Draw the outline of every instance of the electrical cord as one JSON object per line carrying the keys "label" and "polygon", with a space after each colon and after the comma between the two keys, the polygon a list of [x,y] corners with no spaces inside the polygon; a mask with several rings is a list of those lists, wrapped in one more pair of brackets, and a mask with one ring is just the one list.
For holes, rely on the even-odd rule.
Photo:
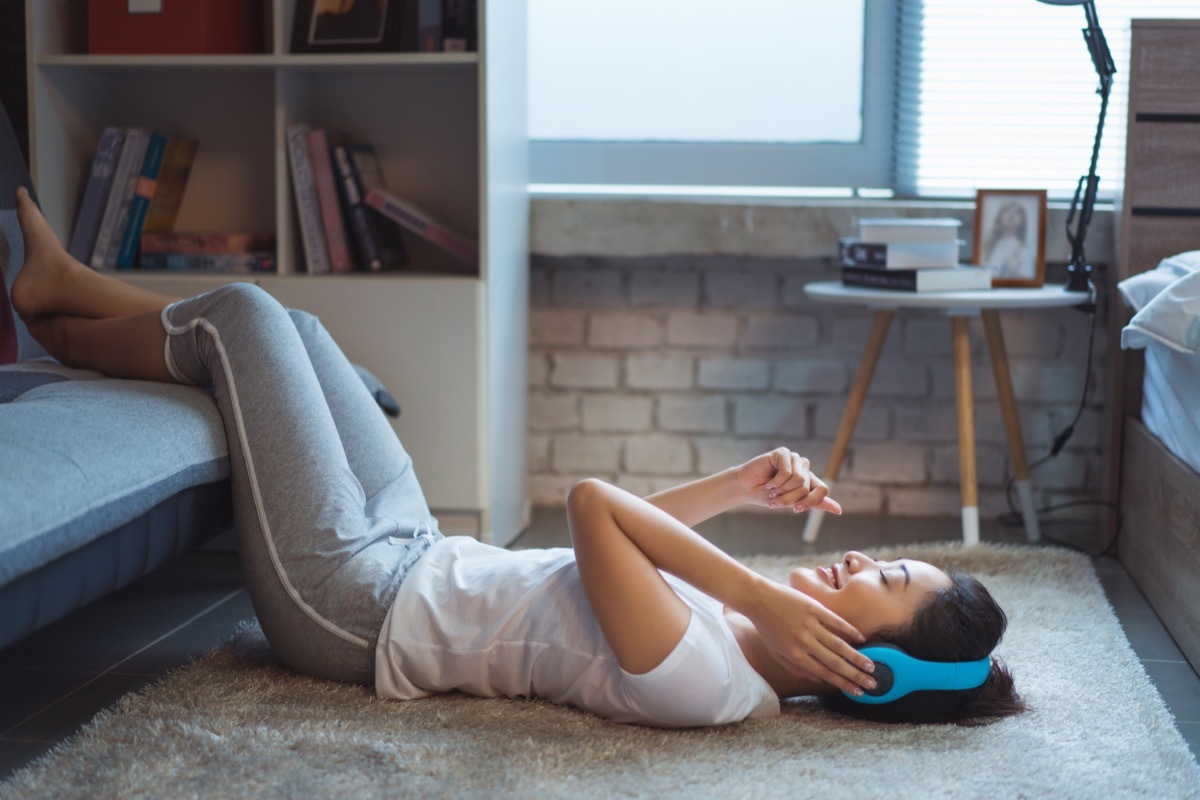
{"label": "electrical cord", "polygon": [[[1072,436],[1085,408],[1091,381],[1091,367],[1094,348],[1096,321],[1096,286],[1088,279],[1090,301],[1084,308],[1089,317],[1089,332],[1087,352],[1085,363],[1085,379],[1080,399],[1073,418],[1055,437],[1049,452],[1028,466],[1029,473],[1059,454]],[[1044,535],[1043,539],[1057,545],[1085,552],[1094,557],[1114,555],[1122,524],[1119,507],[1116,503],[1103,500],[1076,500],[1051,505],[1036,509],[1034,513],[1039,517],[1065,509],[1084,506],[1103,506],[1117,510],[1117,523],[1112,540],[1097,554],[1084,548]],[[1013,491],[1016,479],[1014,474],[1006,482],[1006,497],[1009,513],[997,516],[999,524],[1010,527],[1022,526],[1025,520],[1014,504]]]}

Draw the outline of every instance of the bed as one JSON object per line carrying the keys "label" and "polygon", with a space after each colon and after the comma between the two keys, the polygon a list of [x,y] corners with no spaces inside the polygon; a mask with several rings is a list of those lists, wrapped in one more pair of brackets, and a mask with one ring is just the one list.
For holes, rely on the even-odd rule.
{"label": "bed", "polygon": [[1109,363],[1114,380],[1107,405],[1111,421],[1109,499],[1118,501],[1119,513],[1110,517],[1109,538],[1117,530],[1119,556],[1194,668],[1200,671],[1200,457],[1200,354],[1200,142],[1200,19],[1134,19],[1131,24],[1124,181],[1118,193],[1117,263],[1104,273],[1109,329]]}
{"label": "bed", "polygon": [[1120,343],[1125,353],[1125,396],[1120,503],[1123,524],[1118,544],[1119,556],[1193,667],[1200,671],[1200,254],[1199,250],[1168,257],[1153,269],[1124,278],[1117,287],[1127,306],[1135,313],[1120,332]]}

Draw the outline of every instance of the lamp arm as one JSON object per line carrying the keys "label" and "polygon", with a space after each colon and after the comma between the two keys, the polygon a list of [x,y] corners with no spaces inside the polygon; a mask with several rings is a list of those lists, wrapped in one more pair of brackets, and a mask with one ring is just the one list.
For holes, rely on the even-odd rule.
{"label": "lamp arm", "polygon": [[1098,93],[1101,99],[1100,109],[1088,173],[1078,183],[1066,221],[1066,234],[1071,247],[1067,291],[1090,291],[1090,267],[1087,263],[1084,249],[1087,231],[1094,208],[1099,180],[1097,168],[1103,130],[1113,79],[1116,69],[1103,32],[1100,27],[1093,0],[1087,0],[1083,4],[1088,26],[1082,32],[1099,79]]}
{"label": "lamp arm", "polygon": [[1066,221],[1067,237],[1071,247],[1070,267],[1082,267],[1086,262],[1084,251],[1087,229],[1090,224],[1095,204],[1099,179],[1097,172],[1098,160],[1110,93],[1111,81],[1100,88],[1101,103],[1088,174],[1080,178]]}

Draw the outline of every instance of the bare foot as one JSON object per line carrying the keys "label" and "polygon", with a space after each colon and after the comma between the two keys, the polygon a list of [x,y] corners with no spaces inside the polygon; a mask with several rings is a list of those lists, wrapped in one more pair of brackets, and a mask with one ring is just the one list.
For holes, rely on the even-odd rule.
{"label": "bare foot", "polygon": [[65,366],[73,366],[68,350],[68,328],[71,318],[60,315],[50,315],[44,314],[38,316],[25,319],[26,328],[32,336],[46,351],[50,355]]}
{"label": "bare foot", "polygon": [[75,271],[87,268],[72,257],[64,248],[24,187],[17,191],[18,217],[24,240],[24,263],[13,284],[11,299],[14,308],[26,322],[43,314],[57,313],[66,309],[58,309],[56,296],[66,286]]}

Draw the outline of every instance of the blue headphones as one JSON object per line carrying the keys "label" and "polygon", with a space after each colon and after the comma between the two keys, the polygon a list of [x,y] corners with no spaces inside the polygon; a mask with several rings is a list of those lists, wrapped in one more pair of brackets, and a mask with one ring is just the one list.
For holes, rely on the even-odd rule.
{"label": "blue headphones", "polygon": [[968,662],[933,662],[916,659],[894,645],[882,643],[869,643],[857,649],[871,659],[875,665],[873,676],[878,684],[876,689],[870,690],[864,689],[862,697],[843,692],[850,700],[866,704],[881,704],[894,701],[914,691],[931,690],[962,690],[978,688],[985,682],[990,671],[990,657]]}

